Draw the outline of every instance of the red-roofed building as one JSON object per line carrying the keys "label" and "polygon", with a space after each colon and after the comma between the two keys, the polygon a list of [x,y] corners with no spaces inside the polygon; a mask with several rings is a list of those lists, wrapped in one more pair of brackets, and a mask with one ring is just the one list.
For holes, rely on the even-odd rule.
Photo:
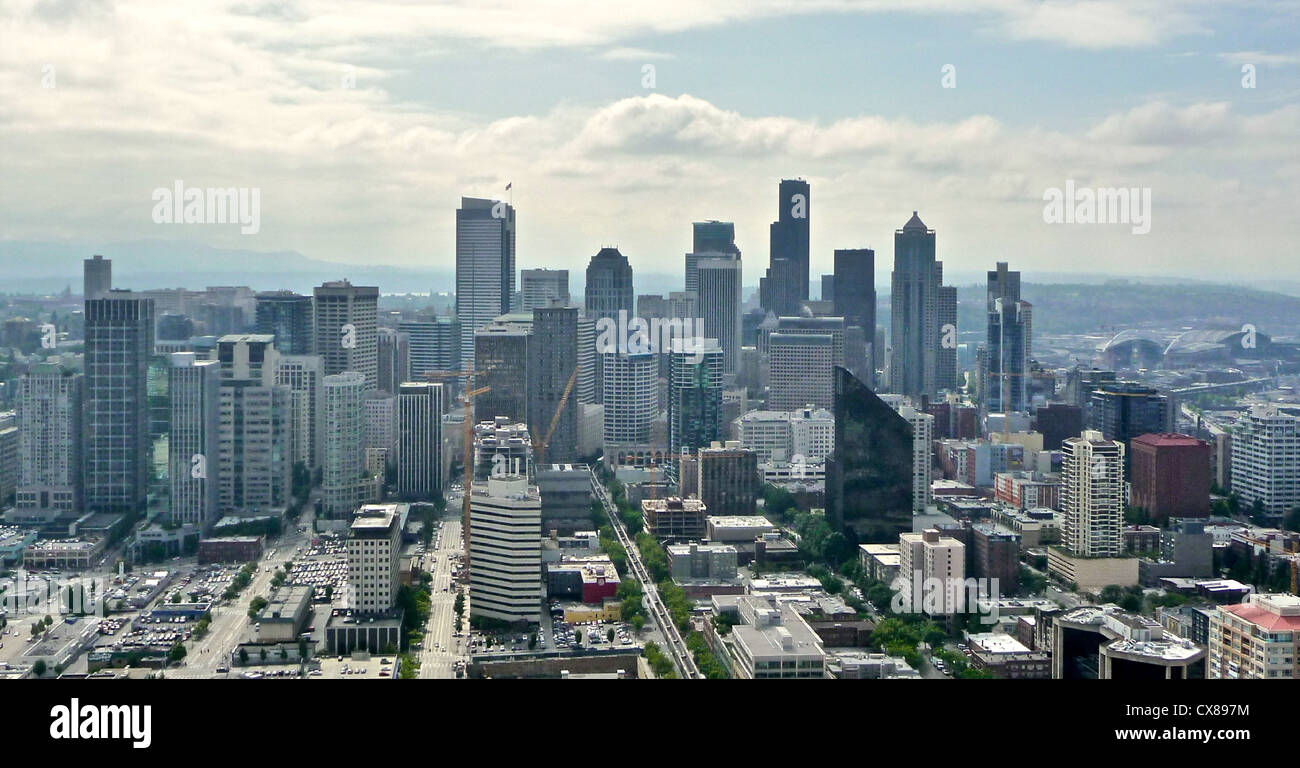
{"label": "red-roofed building", "polygon": [[1218,606],[1210,624],[1207,677],[1214,679],[1300,679],[1300,597],[1288,594],[1253,594],[1245,604]]}
{"label": "red-roofed building", "polygon": [[1194,437],[1178,434],[1155,433],[1137,436],[1131,440],[1131,505],[1144,509],[1153,520],[1183,517],[1208,517],[1210,510],[1211,454],[1209,444]]}

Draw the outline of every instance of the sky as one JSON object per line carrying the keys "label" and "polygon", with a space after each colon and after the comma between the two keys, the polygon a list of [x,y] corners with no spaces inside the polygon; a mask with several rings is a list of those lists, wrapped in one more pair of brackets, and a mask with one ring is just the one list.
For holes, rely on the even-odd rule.
{"label": "sky", "polygon": [[[768,224],[777,217],[780,178],[808,179],[813,277],[830,271],[834,248],[873,247],[882,275],[893,262],[892,234],[916,211],[937,233],[938,256],[949,273],[990,269],[996,260],[1022,271],[1171,275],[1230,281],[1300,279],[1300,1],[1032,0],[659,0],[655,2],[312,0],[303,1],[0,0],[0,252],[6,240],[108,244],[139,240],[168,240],[266,252],[293,250],[315,259],[448,270],[454,267],[454,212],[461,196],[510,197],[518,212],[517,266],[581,270],[601,246],[617,245],[638,272],[680,273],[694,220],[734,220],[749,285],[768,264]],[[185,186],[258,189],[260,227],[243,235],[239,224],[157,224],[154,191]],[[1066,187],[1150,189],[1150,232],[1136,235],[1128,224],[1045,222],[1045,193]]]}

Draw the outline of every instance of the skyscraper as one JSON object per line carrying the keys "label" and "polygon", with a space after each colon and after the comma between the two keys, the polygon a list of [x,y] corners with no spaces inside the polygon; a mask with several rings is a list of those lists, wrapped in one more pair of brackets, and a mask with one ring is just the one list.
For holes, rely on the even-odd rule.
{"label": "skyscraper", "polygon": [[[1008,271],[1006,262],[998,262],[996,270],[988,272],[986,310],[987,316],[987,361],[980,389],[986,413],[1021,412],[1028,410],[1028,362],[1031,356],[1032,306],[1021,300],[1019,271]],[[1004,399],[1003,388],[1008,392]]]}
{"label": "skyscraper", "polygon": [[[544,458],[547,463],[572,463],[578,456],[578,419],[579,403],[577,395],[580,333],[579,328],[579,309],[575,306],[557,302],[534,310],[533,337],[538,342],[529,345],[527,423],[536,439],[547,442],[538,448],[545,451]],[[547,436],[553,421],[556,429]],[[565,406],[559,409],[562,398]]]}
{"label": "skyscraper", "polygon": [[739,368],[741,340],[741,313],[743,277],[741,257],[737,254],[733,256],[701,259],[697,264],[699,292],[699,309],[704,337],[716,339],[723,352],[723,374],[734,374]]}
{"label": "skyscraper", "polygon": [[511,297],[515,290],[516,213],[514,208],[505,202],[486,199],[462,197],[461,206],[456,213],[456,314],[461,330],[461,360],[474,360],[474,334],[494,318],[510,311]]}
{"label": "skyscraper", "polygon": [[388,328],[382,328],[377,331],[377,357],[378,389],[394,395],[399,384],[411,379],[410,334]]}
{"label": "skyscraper", "polygon": [[778,219],[770,225],[770,265],[760,285],[760,299],[764,310],[779,315],[799,315],[801,302],[808,300],[809,288],[810,235],[810,186],[805,180],[782,179],[779,184]]}
{"label": "skyscraper", "polygon": [[520,311],[528,312],[538,308],[549,306],[554,299],[567,304],[570,300],[569,279],[569,270],[535,269],[521,270],[521,288],[522,300]]}
{"label": "skyscraper", "polygon": [[35,364],[29,372],[18,380],[15,401],[15,420],[18,431],[18,471],[15,499],[16,506],[23,509],[46,511],[79,511],[82,500],[82,413],[85,377],[58,364]]}
{"label": "skyscraper", "polygon": [[[626,258],[615,248],[602,248],[590,261],[586,271],[586,280],[584,292],[585,316],[593,322],[598,338],[602,321],[619,322],[620,312],[625,312],[630,317],[634,310],[633,272]],[[594,379],[596,402],[602,402],[603,388],[601,383],[602,369],[596,369]],[[605,350],[596,350],[598,354]]]}
{"label": "skyscraper", "polygon": [[[1173,419],[1168,397],[1159,393],[1156,389],[1131,381],[1117,381],[1101,385],[1092,392],[1087,427],[1099,431],[1106,440],[1118,440],[1128,448],[1132,439],[1144,434],[1173,432]],[[1131,451],[1125,454],[1125,470],[1126,476],[1131,459]]]}
{"label": "skyscraper", "polygon": [[649,459],[653,461],[651,439],[653,422],[658,413],[657,358],[651,353],[603,352],[600,356],[603,364],[604,412],[603,448],[607,463],[611,465],[634,464]]}
{"label": "skyscraper", "polygon": [[[833,314],[844,318],[846,327],[859,326],[863,331],[863,338],[866,344],[872,344],[871,355],[867,357],[868,375],[859,377],[870,384],[878,365],[874,345],[877,317],[874,251],[868,248],[858,249],[838,249],[834,251],[833,299]],[[823,300],[827,299],[823,280]]]}
{"label": "skyscraper", "polygon": [[276,363],[274,383],[289,389],[290,405],[289,427],[292,437],[292,463],[302,463],[306,469],[313,472],[320,466],[324,426],[322,397],[323,361],[319,355],[280,355]]}
{"label": "skyscraper", "polygon": [[104,297],[85,301],[85,354],[86,392],[83,428],[85,432],[83,489],[86,510],[107,512],[132,512],[145,507],[148,487],[150,447],[149,414],[147,399],[147,373],[154,342],[154,309],[152,300],[135,297],[129,292],[109,291]]}
{"label": "skyscraper", "polygon": [[668,401],[668,444],[670,457],[675,457],[685,449],[696,449],[709,446],[715,441],[722,439],[723,352],[716,339],[704,338],[697,343],[695,339],[673,339],[669,354]]}
{"label": "skyscraper", "polygon": [[[693,223],[693,233],[692,252],[685,254],[685,292],[698,293],[698,261],[703,258],[740,258],[740,252],[734,241],[734,223],[711,220]],[[694,316],[694,313],[687,315],[671,315],[681,317]]]}
{"label": "skyscraper", "polygon": [[293,438],[291,419],[293,413],[291,389],[275,384],[279,358],[271,335],[238,334],[221,337],[217,343],[217,358],[221,366],[220,413],[218,457],[219,501],[222,513],[239,512],[261,513],[282,508],[288,504],[292,476]]}
{"label": "skyscraper", "polygon": [[529,485],[526,476],[507,475],[502,477],[490,477],[486,484],[475,483],[470,491],[469,556],[470,609],[472,615],[509,622],[537,622],[543,597],[541,558],[541,501],[537,487]]}
{"label": "skyscraper", "polygon": [[843,367],[834,368],[834,405],[835,431],[832,455],[828,461],[826,487],[828,520],[839,530],[853,529],[861,542],[895,543],[900,533],[911,531],[914,503],[914,437],[909,422]]}
{"label": "skyscraper", "polygon": [[354,286],[346,280],[327,282],[314,289],[315,335],[316,354],[322,357],[325,375],[332,375],[348,371],[354,371],[364,375],[366,389],[378,389],[377,315],[379,289],[374,286]]}
{"label": "skyscraper", "polygon": [[256,293],[255,324],[255,333],[274,335],[276,348],[283,355],[306,355],[315,353],[314,335],[313,298],[286,290]]}
{"label": "skyscraper", "polygon": [[170,504],[168,519],[175,524],[195,526],[205,532],[219,517],[219,479],[220,411],[220,363],[214,360],[199,360],[194,352],[178,352],[171,355],[168,382],[171,422],[168,440],[169,460]]}
{"label": "skyscraper", "polygon": [[458,371],[462,368],[461,345],[461,326],[457,319],[445,316],[435,316],[427,319],[401,322],[398,326],[398,331],[409,335],[410,377],[418,380],[428,371]]}
{"label": "skyscraper", "polygon": [[83,298],[87,300],[104,298],[111,289],[112,280],[111,275],[112,261],[97,254],[91,259],[83,259]]}
{"label": "skyscraper", "polygon": [[532,323],[523,319],[529,316],[505,315],[475,332],[475,386],[491,388],[474,399],[474,416],[477,421],[493,420],[503,416],[513,422],[526,422],[527,415],[529,383],[531,378],[529,367],[529,347]]}
{"label": "skyscraper", "polygon": [[895,259],[891,282],[891,329],[890,392],[908,396],[919,402],[922,395],[933,399],[941,389],[955,387],[956,315],[955,291],[942,291],[942,262],[935,260],[935,231],[927,228],[915,212],[904,227],[895,233]]}
{"label": "skyscraper", "polygon": [[443,390],[442,384],[421,382],[406,382],[399,385],[397,423],[398,456],[397,467],[398,494],[405,500],[428,500],[442,492],[443,480],[442,432]]}
{"label": "skyscraper", "polygon": [[325,376],[323,380],[324,432],[321,499],[323,515],[329,518],[345,518],[370,499],[364,478],[365,454],[364,394],[365,390],[365,377],[353,370],[342,373]]}
{"label": "skyscraper", "polygon": [[833,368],[844,361],[835,361],[834,337],[827,333],[787,333],[778,331],[767,335],[770,385],[767,406],[769,410],[790,411],[808,404],[818,408],[830,408],[833,404]]}
{"label": "skyscraper", "polygon": [[1063,446],[1063,481],[1060,498],[1064,521],[1062,536],[1065,549],[1075,556],[1088,558],[1117,557],[1121,554],[1125,503],[1124,463],[1125,447],[1121,441],[1107,440],[1099,431],[1087,430],[1082,436],[1066,439]]}

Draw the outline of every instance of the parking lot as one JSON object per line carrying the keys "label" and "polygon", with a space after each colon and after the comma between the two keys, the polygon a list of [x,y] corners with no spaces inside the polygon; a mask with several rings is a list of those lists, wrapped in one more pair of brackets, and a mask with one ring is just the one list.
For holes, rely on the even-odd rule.
{"label": "parking lot", "polygon": [[[586,621],[573,624],[563,621],[563,609],[558,601],[551,601],[542,616],[538,626],[525,632],[488,632],[476,630],[470,633],[470,654],[498,654],[578,651],[630,647],[637,643],[636,634],[629,623],[618,621]],[[530,649],[530,641],[535,634],[536,642]]]}

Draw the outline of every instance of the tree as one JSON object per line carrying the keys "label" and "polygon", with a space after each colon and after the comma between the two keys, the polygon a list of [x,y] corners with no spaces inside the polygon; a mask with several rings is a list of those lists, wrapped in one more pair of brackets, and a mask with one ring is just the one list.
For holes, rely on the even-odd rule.
{"label": "tree", "polygon": [[177,642],[171,649],[169,653],[169,660],[172,662],[178,662],[186,658],[187,652],[182,642]]}
{"label": "tree", "polygon": [[240,648],[238,654],[241,665],[247,665],[249,658],[249,654],[245,648]]}
{"label": "tree", "polygon": [[38,677],[43,677],[47,670],[47,666],[45,660],[38,659],[33,666],[33,674]]}
{"label": "tree", "polygon": [[607,630],[606,637],[607,641],[612,643],[615,637],[615,631],[612,627]]}
{"label": "tree", "polygon": [[1284,517],[1283,528],[1289,531],[1300,532],[1300,506],[1294,508]]}

